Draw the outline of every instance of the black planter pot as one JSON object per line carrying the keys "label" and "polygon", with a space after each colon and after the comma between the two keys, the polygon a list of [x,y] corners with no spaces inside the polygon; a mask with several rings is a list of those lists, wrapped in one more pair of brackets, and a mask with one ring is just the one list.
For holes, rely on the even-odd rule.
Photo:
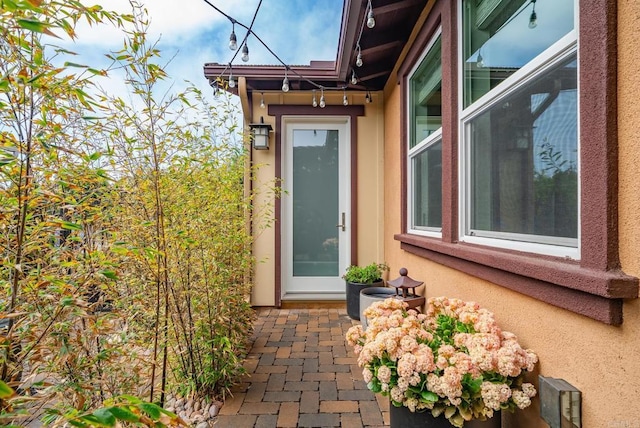
{"label": "black planter pot", "polygon": [[384,281],[380,279],[380,281],[372,283],[364,284],[356,283],[352,283],[345,280],[346,286],[346,295],[347,313],[350,318],[356,320],[360,320],[360,291],[366,288],[373,287],[380,287],[384,285]]}
{"label": "black planter pot", "polygon": [[[442,415],[436,418],[432,416],[431,412],[427,410],[423,412],[412,412],[406,407],[396,407],[390,403],[390,428],[451,428],[454,426]],[[499,412],[496,412],[493,418],[484,421],[476,420],[472,420],[464,423],[464,428],[501,428],[501,416]]]}

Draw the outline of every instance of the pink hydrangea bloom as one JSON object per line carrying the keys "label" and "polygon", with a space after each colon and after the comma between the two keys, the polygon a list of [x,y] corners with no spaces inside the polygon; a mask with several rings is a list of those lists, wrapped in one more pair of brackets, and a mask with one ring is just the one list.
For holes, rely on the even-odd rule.
{"label": "pink hydrangea bloom", "polygon": [[[347,332],[346,339],[358,356],[358,363],[363,369],[363,377],[370,387],[389,396],[398,405],[403,405],[413,410],[461,406],[464,398],[465,406],[464,415],[460,409],[447,413],[450,421],[457,415],[465,419],[492,417],[495,410],[527,407],[537,392],[531,383],[523,383],[523,375],[533,370],[538,359],[533,351],[522,348],[514,334],[500,329],[492,312],[482,308],[475,302],[465,302],[456,298],[437,297],[428,299],[424,314],[407,309],[405,303],[394,298],[375,303],[365,310],[368,322],[367,331],[356,325]],[[480,391],[469,388],[468,378],[481,383]],[[422,388],[417,393],[415,387]],[[423,395],[427,391],[433,394]]]}

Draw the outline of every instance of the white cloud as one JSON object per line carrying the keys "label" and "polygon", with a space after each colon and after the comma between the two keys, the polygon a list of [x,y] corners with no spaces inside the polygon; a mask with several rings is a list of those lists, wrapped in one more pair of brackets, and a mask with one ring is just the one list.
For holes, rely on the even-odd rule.
{"label": "white cloud", "polygon": [[[210,26],[217,26],[229,21],[202,0],[184,0],[178,3],[171,0],[150,0],[142,3],[147,13],[150,24],[148,37],[154,40],[162,36],[183,39],[188,39],[189,35],[203,30]],[[120,31],[108,25],[103,25],[91,27],[85,23],[81,23],[77,29],[78,37],[77,43],[95,46],[109,46],[123,38]],[[125,14],[129,14],[133,11],[129,0],[94,0],[95,3],[101,5],[103,9]],[[226,6],[231,9],[232,0],[216,0],[213,4],[222,9]]]}
{"label": "white cloud", "polygon": [[[208,62],[228,63],[235,53],[228,49],[228,38],[232,27],[231,22],[203,0],[147,0],[144,4],[150,23],[147,39],[150,43],[157,42],[163,58],[157,61],[161,66],[173,58],[166,68],[171,80],[159,88],[161,94],[171,87],[172,92],[179,92],[187,87],[183,80],[188,80],[205,93],[211,93],[203,72],[203,65]],[[308,64],[312,60],[335,60],[342,7],[342,0],[264,0],[255,21],[254,32],[288,65]],[[105,68],[109,64],[104,54],[122,49],[125,36],[122,31],[106,24],[91,27],[84,23],[77,28],[78,39],[62,43],[65,47],[80,54],[71,61]],[[250,25],[256,8],[260,0],[208,0],[214,5],[244,25]],[[250,64],[280,64],[259,42],[254,36],[250,34],[248,41],[250,52]],[[128,0],[87,0],[86,4],[100,4],[104,9],[124,13],[132,13],[131,7]],[[111,79],[102,79],[100,83],[106,90],[124,96],[124,86],[121,75],[113,73]],[[240,44],[247,30],[236,24],[235,29]],[[233,64],[242,64],[239,53]]]}

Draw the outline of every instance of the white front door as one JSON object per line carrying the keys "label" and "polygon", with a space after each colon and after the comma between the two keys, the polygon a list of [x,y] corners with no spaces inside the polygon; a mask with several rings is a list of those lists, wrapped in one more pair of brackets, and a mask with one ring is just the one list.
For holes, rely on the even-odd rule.
{"label": "white front door", "polygon": [[350,151],[349,118],[306,118],[297,117],[283,117],[284,140],[283,145],[283,188],[285,192],[282,196],[282,260],[283,300],[345,299],[345,284],[341,278],[350,260]]}

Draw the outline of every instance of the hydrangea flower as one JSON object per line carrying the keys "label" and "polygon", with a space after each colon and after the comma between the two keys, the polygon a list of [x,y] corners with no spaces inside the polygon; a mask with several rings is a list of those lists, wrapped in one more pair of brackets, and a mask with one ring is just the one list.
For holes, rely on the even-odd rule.
{"label": "hydrangea flower", "polygon": [[364,312],[369,324],[366,331],[359,325],[351,327],[346,335],[346,340],[358,356],[358,365],[363,368],[363,377],[372,391],[389,396],[393,405],[407,407],[412,411],[430,409],[434,416],[444,413],[454,427],[462,427],[465,421],[473,419],[484,420],[493,416],[495,411],[522,409],[530,405],[536,391],[532,384],[523,382],[526,373],[532,371],[538,360],[534,351],[522,348],[515,334],[501,330],[492,313],[475,303],[453,298],[439,297],[429,299],[424,315],[407,309],[407,304],[399,299],[391,298],[372,304]]}

